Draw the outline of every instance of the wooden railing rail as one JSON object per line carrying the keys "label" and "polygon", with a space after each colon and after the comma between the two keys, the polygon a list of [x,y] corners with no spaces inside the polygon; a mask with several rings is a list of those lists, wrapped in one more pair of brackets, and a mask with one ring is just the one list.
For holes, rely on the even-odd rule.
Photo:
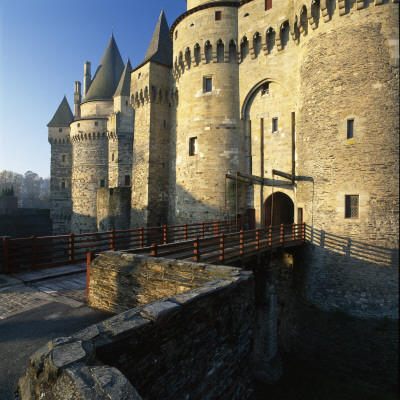
{"label": "wooden railing rail", "polygon": [[17,238],[3,238],[3,253],[2,268],[4,273],[18,272],[22,270],[43,268],[81,262],[86,260],[88,251],[97,252],[108,250],[122,250],[132,248],[145,248],[154,244],[161,245],[181,241],[188,241],[193,240],[197,237],[204,238],[221,233],[232,232],[240,228],[240,221],[230,220],[226,221],[217,221],[171,226],[141,228],[117,231],[113,230],[103,232],[85,233],[43,237]]}

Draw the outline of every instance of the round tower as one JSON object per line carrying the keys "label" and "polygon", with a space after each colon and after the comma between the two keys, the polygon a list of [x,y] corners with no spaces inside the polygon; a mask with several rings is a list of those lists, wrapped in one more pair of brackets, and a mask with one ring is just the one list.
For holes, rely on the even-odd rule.
{"label": "round tower", "polygon": [[[190,223],[235,216],[235,191],[226,190],[225,177],[227,173],[234,174],[243,168],[243,139],[239,108],[239,82],[237,52],[237,18],[239,2],[226,2],[188,1],[188,11],[177,19],[171,29],[171,37],[173,41],[173,75],[177,93],[177,103],[175,107],[176,129],[172,134],[172,147],[176,162],[172,167],[171,175],[176,174],[175,187],[171,190],[172,206],[171,214],[175,216],[175,223]],[[233,199],[227,198],[227,191]],[[200,5],[200,9],[192,9]]]}
{"label": "round tower", "polygon": [[109,143],[107,135],[107,125],[108,117],[114,112],[114,104],[113,97],[124,69],[124,64],[113,36],[112,36],[103,55],[96,73],[92,81],[89,80],[90,69],[85,62],[84,99],[80,106],[80,118],[71,123],[71,137],[73,158],[72,175],[72,199],[73,203],[71,229],[73,233],[90,232],[97,232],[97,189],[108,186],[108,167]]}

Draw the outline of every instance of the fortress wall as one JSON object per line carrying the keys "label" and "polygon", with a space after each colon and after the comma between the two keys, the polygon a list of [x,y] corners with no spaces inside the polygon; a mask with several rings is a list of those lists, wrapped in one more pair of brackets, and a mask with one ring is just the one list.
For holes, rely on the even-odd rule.
{"label": "fortress wall", "polygon": [[114,104],[113,100],[102,100],[100,101],[93,101],[85,102],[81,104],[81,118],[90,117],[106,117],[110,115],[114,110]]}
{"label": "fortress wall", "polygon": [[169,85],[170,79],[170,68],[150,61],[137,70],[132,72],[131,89],[131,102],[135,109],[135,138],[134,142],[132,176],[135,189],[132,193],[132,210],[131,223],[132,227],[149,226],[159,225],[167,222],[168,206],[168,183],[169,161],[169,137],[171,125],[171,106],[175,101],[175,96]]}
{"label": "fortress wall", "polygon": [[51,145],[50,176],[50,190],[51,194],[50,207],[50,216],[53,226],[53,234],[56,235],[70,233],[71,229],[71,218],[72,210],[71,191],[72,159],[72,146],[70,140],[70,127],[62,127],[63,132],[59,132],[59,128],[49,128],[49,141]]}
{"label": "fortress wall", "polygon": [[[49,398],[65,399],[70,398],[104,398],[105,394],[119,393],[121,397],[139,400],[143,398],[172,400],[190,398],[196,400],[244,400],[252,398],[250,355],[252,351],[253,324],[255,319],[254,296],[254,281],[251,273],[227,267],[221,273],[221,267],[205,266],[197,270],[200,286],[189,291],[158,300],[122,313],[68,337],[55,339],[30,357],[30,365],[19,383],[19,392],[22,399],[28,399],[32,392],[43,393],[45,389]],[[126,264],[132,264],[132,259],[142,257],[107,252],[100,257],[115,257],[118,266],[112,272],[122,272],[124,268],[119,262],[125,260]],[[184,263],[177,263],[182,269],[183,276],[175,275],[178,291],[180,279],[186,280]],[[167,269],[171,272],[171,278],[181,270],[170,265]],[[206,274],[211,280],[205,283]],[[164,262],[153,260],[161,266]],[[125,264],[127,271],[132,268]],[[124,280],[123,274],[119,277]]]}
{"label": "fortress wall", "polygon": [[[298,182],[297,193],[297,206],[304,206],[306,221],[315,228],[308,239],[314,244],[307,256],[304,287],[307,298],[316,305],[326,310],[341,309],[353,315],[369,317],[398,317],[398,211],[399,204],[398,159],[399,154],[398,135],[399,126],[398,105],[398,69],[392,56],[391,36],[398,31],[397,4],[388,4],[378,7],[370,4],[368,8],[341,17],[334,15],[331,21],[320,25],[318,32],[302,45],[301,84],[301,102],[297,128],[296,143],[298,158],[296,168],[297,174],[313,178],[313,182]],[[359,218],[345,218],[345,195],[359,195]],[[354,138],[347,139],[347,119],[354,119]]]}
{"label": "fortress wall", "polygon": [[97,229],[96,217],[97,215],[97,189],[101,187],[101,181],[104,180],[104,187],[108,187],[108,140],[106,136],[106,120],[99,120],[98,132],[78,134],[72,137],[73,145],[73,158],[74,162],[72,170],[72,194],[73,202],[72,233],[95,232]]}
{"label": "fortress wall", "polygon": [[[225,210],[225,174],[243,170],[244,159],[243,154],[243,137],[241,133],[241,122],[239,118],[238,67],[236,60],[229,60],[229,41],[237,39],[237,7],[215,7],[199,11],[182,20],[174,30],[179,32],[174,44],[174,59],[176,63],[173,71],[179,98],[176,113],[177,124],[176,131],[176,201],[175,205],[176,223],[190,223],[221,218],[228,215],[229,210]],[[192,39],[194,27],[198,37],[202,38],[199,42],[201,57],[200,63],[196,67],[196,60],[194,49],[197,42]],[[187,48],[190,49],[191,62],[179,63],[180,53],[184,55]],[[220,38],[224,44],[224,58],[218,60],[217,43]],[[192,137],[197,139],[197,154],[190,155],[189,144]],[[205,53],[205,45],[208,40],[212,46],[212,53],[209,60]],[[207,92],[205,85],[205,78],[212,79],[211,90]],[[219,21],[215,20],[215,10],[221,11],[223,18]]]}

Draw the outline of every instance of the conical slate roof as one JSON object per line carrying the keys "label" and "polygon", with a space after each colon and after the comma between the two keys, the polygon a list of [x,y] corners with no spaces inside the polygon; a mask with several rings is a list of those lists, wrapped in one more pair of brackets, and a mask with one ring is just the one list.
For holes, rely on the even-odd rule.
{"label": "conical slate roof", "polygon": [[102,57],[98,68],[83,102],[98,100],[112,100],[112,99],[117,87],[124,69],[124,64],[118,48],[113,36],[112,35]]}
{"label": "conical slate roof", "polygon": [[74,121],[74,118],[71,109],[67,100],[65,96],[64,97],[57,110],[50,122],[46,125],[49,127],[67,127],[71,124],[70,123]]}
{"label": "conical slate roof", "polygon": [[144,60],[142,64],[150,60],[154,61],[167,66],[172,66],[173,54],[173,45],[169,33],[169,29],[167,21],[163,10],[162,10],[156,27]]}
{"label": "conical slate roof", "polygon": [[132,69],[131,64],[129,58],[123,72],[114,96],[114,97],[119,96],[128,96],[130,95],[130,91],[131,75],[130,73]]}

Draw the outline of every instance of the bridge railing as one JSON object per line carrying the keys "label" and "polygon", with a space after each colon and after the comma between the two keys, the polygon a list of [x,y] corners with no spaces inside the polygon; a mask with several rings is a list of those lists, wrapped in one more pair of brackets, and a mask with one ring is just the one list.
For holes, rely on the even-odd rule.
{"label": "bridge railing", "polygon": [[113,230],[104,232],[76,234],[42,237],[32,236],[28,238],[3,238],[2,248],[3,256],[2,265],[4,273],[12,273],[30,269],[37,269],[76,263],[86,261],[88,252],[98,252],[108,250],[143,249],[154,244],[158,245],[181,241],[187,241],[197,237],[203,238],[237,231],[241,229],[241,220],[225,220],[173,226],[154,227],[125,230]]}
{"label": "bridge railing", "polygon": [[174,258],[193,258],[194,261],[202,261],[210,263],[223,263],[235,259],[240,259],[241,257],[255,255],[272,248],[295,245],[299,244],[305,241],[305,224],[290,224],[286,225],[272,226],[265,228],[246,231],[237,231],[233,233],[226,233],[222,232],[213,236],[205,237],[198,237],[182,242],[178,242],[167,244],[160,244],[154,243],[149,247],[145,247],[141,249],[130,249],[126,252],[133,253],[149,253],[153,256],[166,257],[174,255]]}

